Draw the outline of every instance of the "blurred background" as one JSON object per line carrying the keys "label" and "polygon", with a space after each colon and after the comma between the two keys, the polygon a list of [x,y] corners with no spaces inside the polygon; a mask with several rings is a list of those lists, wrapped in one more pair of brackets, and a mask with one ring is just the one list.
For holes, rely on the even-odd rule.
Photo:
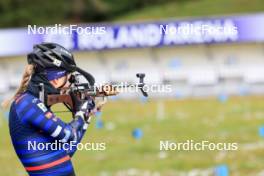
{"label": "blurred background", "polygon": [[[124,93],[110,98],[102,113],[98,113],[83,142],[106,142],[106,151],[79,151],[73,159],[77,175],[98,175],[102,176],[115,175],[122,176],[131,175],[158,176],[162,175],[169,176],[215,176],[241,175],[264,176],[264,141],[264,102],[264,1],[260,0],[139,0],[75,0],[66,1],[58,0],[1,0],[0,5],[0,100],[10,97],[18,86],[26,64],[26,55],[31,51],[34,44],[45,42],[53,42],[58,43],[73,51],[77,64],[95,76],[97,83],[112,83],[125,82],[134,83],[136,79],[135,74],[139,72],[146,73],[146,84],[151,85],[170,85],[172,90],[164,92],[149,92],[149,98],[144,98],[138,93]],[[2,109],[0,119],[0,162],[2,175],[26,175],[13,150],[8,129],[8,110]],[[183,142],[187,140],[198,142],[205,140],[212,142],[238,142],[238,151],[159,151],[159,140],[169,140],[175,142]],[[105,33],[88,35],[75,32],[71,34],[48,33],[28,34],[28,25],[40,27],[52,26],[56,24],[66,26],[74,24],[85,27],[105,27]],[[206,25],[213,28],[222,27],[231,27],[236,29],[236,33],[192,33],[187,35],[164,32],[160,30],[160,25],[178,26]],[[70,113],[56,114],[69,122]],[[63,106],[56,106],[55,110],[62,110]]]}

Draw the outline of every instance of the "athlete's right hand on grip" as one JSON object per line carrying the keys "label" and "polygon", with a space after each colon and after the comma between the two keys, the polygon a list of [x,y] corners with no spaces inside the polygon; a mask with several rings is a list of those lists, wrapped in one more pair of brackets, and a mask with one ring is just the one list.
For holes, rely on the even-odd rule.
{"label": "athlete's right hand on grip", "polygon": [[84,100],[80,100],[78,97],[74,96],[72,96],[72,98],[74,105],[75,116],[79,116],[83,118],[85,122],[89,123],[90,119],[89,116],[90,118],[90,113],[94,110],[95,106],[95,103],[93,97],[88,97]]}

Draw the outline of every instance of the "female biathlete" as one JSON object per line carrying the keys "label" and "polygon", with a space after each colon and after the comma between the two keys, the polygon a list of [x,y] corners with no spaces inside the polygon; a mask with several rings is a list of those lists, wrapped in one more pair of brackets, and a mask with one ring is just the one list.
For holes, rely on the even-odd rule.
{"label": "female biathlete", "polygon": [[[74,176],[75,174],[71,159],[76,150],[76,146],[81,140],[85,133],[90,120],[91,113],[95,111],[95,104],[93,98],[89,97],[84,100],[80,100],[74,99],[74,101],[76,111],[74,113],[75,118],[69,123],[64,122],[53,113],[45,101],[48,94],[59,94],[64,88],[68,88],[71,84],[69,80],[71,74],[74,70],[69,68],[77,68],[72,54],[62,46],[52,43],[45,43],[34,46],[33,52],[28,55],[28,63],[22,79],[21,84],[13,98],[4,102],[3,107],[10,103],[9,124],[10,134],[15,151],[28,174],[32,176]],[[44,145],[55,143],[60,144],[72,144],[67,146],[71,146],[66,149],[63,147],[56,147],[56,150],[49,145]],[[40,82],[44,87],[44,100],[40,100]],[[43,146],[40,148],[35,146]],[[37,145],[41,143],[43,145]]]}

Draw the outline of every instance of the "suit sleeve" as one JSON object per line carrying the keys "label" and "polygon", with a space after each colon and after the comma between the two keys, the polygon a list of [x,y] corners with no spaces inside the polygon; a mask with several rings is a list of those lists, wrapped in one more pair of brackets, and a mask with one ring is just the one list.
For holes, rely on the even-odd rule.
{"label": "suit sleeve", "polygon": [[[30,96],[26,96],[16,103],[16,110],[23,123],[26,123],[31,125],[35,128],[49,135],[57,140],[60,140],[60,142],[75,143],[79,143],[81,140],[83,136],[86,131],[88,124],[84,122],[84,121],[81,117],[77,117],[70,122],[71,123],[66,123],[64,122],[59,118],[54,115],[54,113],[47,109],[45,105],[38,99]],[[70,155],[71,155],[76,151],[72,150],[74,151],[68,151]]]}

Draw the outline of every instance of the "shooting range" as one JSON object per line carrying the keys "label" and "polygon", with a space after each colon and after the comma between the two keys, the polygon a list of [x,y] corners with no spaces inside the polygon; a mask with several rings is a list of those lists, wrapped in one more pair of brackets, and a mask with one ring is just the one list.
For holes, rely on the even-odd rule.
{"label": "shooting range", "polygon": [[[40,93],[37,98],[44,104],[37,105],[44,109],[47,103],[55,114],[53,118],[48,113],[44,116],[58,122],[58,118],[69,124],[76,113],[69,112],[75,105],[67,91],[72,91],[80,98],[95,97],[96,103],[103,103],[102,108],[95,111],[81,143],[90,143],[96,150],[79,150],[69,159],[72,163],[76,176],[264,176],[264,5],[264,1],[258,0],[140,0],[75,0],[71,1],[55,0],[38,1],[28,0],[2,0],[0,4],[0,101],[12,98],[21,84],[21,80],[27,65],[27,55],[33,51],[33,46],[48,42],[59,44],[66,48],[62,56],[71,55],[67,50],[72,51],[77,67],[68,67],[76,72],[67,78],[71,86],[66,92],[63,101],[59,101],[62,93],[52,94],[45,100],[45,85],[38,84]],[[26,171],[15,151],[10,135],[10,107],[0,109],[0,176],[27,176]],[[53,65],[63,65],[57,53],[46,49],[42,57],[51,56]],[[51,136],[56,136],[60,129],[58,128]],[[70,97],[69,103],[67,108],[64,103]],[[35,131],[41,133],[40,128]],[[34,99],[30,103],[38,101]]]}

